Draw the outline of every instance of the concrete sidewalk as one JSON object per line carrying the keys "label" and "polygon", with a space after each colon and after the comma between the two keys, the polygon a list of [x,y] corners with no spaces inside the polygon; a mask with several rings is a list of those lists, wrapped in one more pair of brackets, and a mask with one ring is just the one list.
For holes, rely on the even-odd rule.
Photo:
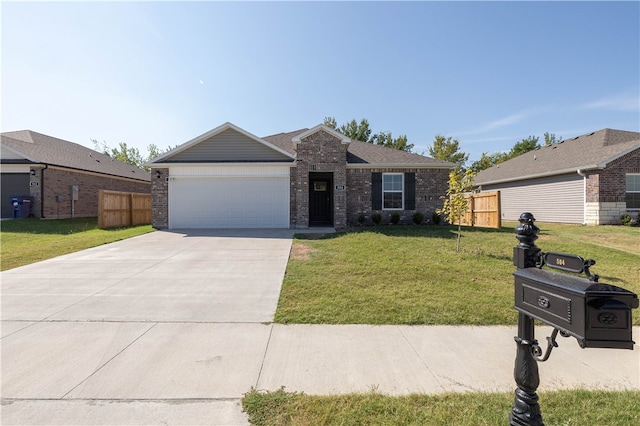
{"label": "concrete sidewalk", "polygon": [[[14,338],[3,342],[3,424],[175,424],[248,425],[238,400],[250,389],[300,391],[318,395],[376,391],[391,395],[472,391],[509,392],[515,388],[512,373],[515,356],[514,327],[379,326],[349,325],[208,324],[44,322],[34,324],[9,322],[2,332],[25,326]],[[540,364],[541,390],[584,388],[613,390],[640,389],[640,351],[580,349],[573,338],[560,340],[549,361]],[[545,329],[541,327],[539,339],[544,342]]]}
{"label": "concrete sidewalk", "polygon": [[[322,395],[376,390],[389,395],[477,391],[511,391],[516,387],[512,375],[515,356],[514,327],[319,325],[285,325],[271,324],[291,243],[292,232],[221,232],[182,233],[158,232],[42,262],[2,273],[2,411],[0,420],[3,425],[122,425],[127,424],[248,425],[239,400],[251,389],[268,390],[284,389]],[[640,389],[640,350],[580,349],[573,338],[561,338],[549,361],[540,364],[541,390],[583,388],[612,389]],[[541,344],[550,331],[542,327],[535,330]],[[640,327],[633,328],[636,341],[640,339]]]}

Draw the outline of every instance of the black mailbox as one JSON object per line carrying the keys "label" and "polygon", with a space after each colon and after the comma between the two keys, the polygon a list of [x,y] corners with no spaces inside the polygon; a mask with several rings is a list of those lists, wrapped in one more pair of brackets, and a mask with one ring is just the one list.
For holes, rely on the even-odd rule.
{"label": "black mailbox", "polygon": [[581,347],[633,349],[632,330],[632,315],[631,310],[640,306],[637,295],[625,289],[611,285],[591,281],[586,279],[534,268],[518,269],[514,274],[515,278],[515,309],[556,328],[562,333],[576,337]]}
{"label": "black mailbox", "polygon": [[[623,288],[598,282],[600,277],[588,270],[596,261],[571,254],[550,252],[544,253],[535,244],[539,231],[532,213],[521,213],[515,232],[519,243],[514,249],[513,263],[518,269],[515,273],[515,308],[518,312],[518,334],[514,339],[517,345],[514,378],[517,384],[509,420],[510,426],[544,426],[536,392],[540,379],[537,363],[547,361],[553,348],[558,346],[555,338],[559,332],[565,337],[574,336],[582,347],[633,349],[632,330],[632,310],[639,307],[638,295]],[[536,319],[554,327],[551,337],[547,337],[548,346],[544,354],[535,337],[535,325]],[[585,273],[586,278],[542,270],[544,266],[566,272]]]}

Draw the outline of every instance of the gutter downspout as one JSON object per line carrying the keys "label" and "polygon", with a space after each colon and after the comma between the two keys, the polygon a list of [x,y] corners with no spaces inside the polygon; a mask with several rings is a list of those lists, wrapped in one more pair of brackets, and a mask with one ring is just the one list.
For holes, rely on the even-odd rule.
{"label": "gutter downspout", "polygon": [[577,169],[576,171],[579,176],[583,177],[583,218],[582,225],[586,225],[587,207],[587,178],[583,171],[581,169]]}
{"label": "gutter downspout", "polygon": [[40,199],[41,209],[41,214],[40,218],[43,219],[45,218],[44,213],[44,191],[45,187],[44,182],[44,170],[48,168],[48,164],[44,164],[44,167],[40,169],[41,175],[40,183],[41,187],[40,190],[40,195],[41,201]]}

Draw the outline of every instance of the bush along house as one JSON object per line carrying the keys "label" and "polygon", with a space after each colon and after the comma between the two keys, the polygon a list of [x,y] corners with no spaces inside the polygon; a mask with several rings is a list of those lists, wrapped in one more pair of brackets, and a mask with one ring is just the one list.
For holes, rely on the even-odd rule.
{"label": "bush along house", "polygon": [[150,162],[152,181],[152,206],[153,226],[159,229],[200,228],[306,228],[312,226],[325,226],[339,229],[371,222],[373,214],[381,214],[383,224],[389,223],[392,214],[397,213],[401,223],[412,223],[413,214],[420,211],[427,219],[440,207],[448,186],[448,173],[455,165],[424,156],[352,140],[325,125],[264,137],[258,137],[230,123],[226,123],[181,145]]}

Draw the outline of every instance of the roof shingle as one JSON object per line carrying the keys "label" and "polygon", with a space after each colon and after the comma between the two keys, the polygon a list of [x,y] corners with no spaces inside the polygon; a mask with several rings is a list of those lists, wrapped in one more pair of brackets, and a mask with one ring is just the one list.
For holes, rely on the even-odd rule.
{"label": "roof shingle", "polygon": [[2,145],[6,146],[37,163],[47,164],[110,175],[129,178],[144,181],[150,181],[150,173],[140,169],[78,144],[28,130],[5,132],[1,134]]}
{"label": "roof shingle", "polygon": [[640,133],[605,128],[601,130],[569,139],[533,150],[478,173],[475,179],[476,185],[482,185],[569,173],[579,170],[586,170],[605,167],[609,163],[624,154],[640,147]]}
{"label": "roof shingle", "polygon": [[[354,165],[393,166],[395,165],[408,166],[413,165],[423,167],[450,168],[454,167],[454,164],[413,153],[398,150],[377,145],[370,143],[353,140],[347,145],[347,165]],[[296,154],[294,141],[293,143],[292,138],[309,130],[305,128],[291,132],[277,134],[264,137],[262,139],[294,155]]]}

